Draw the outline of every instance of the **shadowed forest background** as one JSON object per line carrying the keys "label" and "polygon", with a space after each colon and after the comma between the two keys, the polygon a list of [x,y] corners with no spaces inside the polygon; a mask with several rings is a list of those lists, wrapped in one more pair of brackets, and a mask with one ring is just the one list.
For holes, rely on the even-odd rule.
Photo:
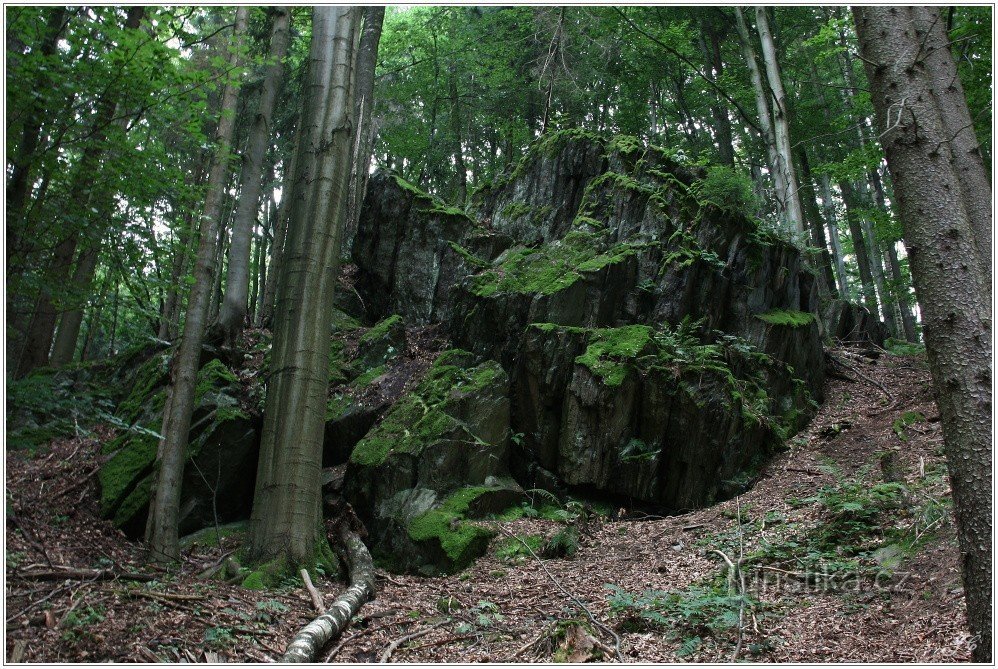
{"label": "shadowed forest background", "polygon": [[7,6],[6,105],[7,660],[14,661],[840,661],[991,661],[992,7],[337,7]]}

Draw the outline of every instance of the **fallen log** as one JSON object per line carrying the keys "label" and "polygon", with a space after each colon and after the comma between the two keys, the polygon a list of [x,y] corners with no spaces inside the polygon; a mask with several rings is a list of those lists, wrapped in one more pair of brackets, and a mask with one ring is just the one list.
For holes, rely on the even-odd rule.
{"label": "fallen log", "polygon": [[375,595],[375,574],[373,561],[369,552],[360,537],[344,524],[340,529],[339,537],[345,549],[350,576],[350,586],[333,603],[329,609],[309,623],[296,635],[279,661],[283,663],[315,663],[321,649],[344,630],[363,604]]}
{"label": "fallen log", "polygon": [[48,570],[33,570],[15,571],[14,575],[19,578],[30,580],[112,580],[151,581],[156,579],[157,575],[132,572],[124,572],[108,569],[104,570],[80,568],[59,568],[59,565],[53,565],[56,569]]}

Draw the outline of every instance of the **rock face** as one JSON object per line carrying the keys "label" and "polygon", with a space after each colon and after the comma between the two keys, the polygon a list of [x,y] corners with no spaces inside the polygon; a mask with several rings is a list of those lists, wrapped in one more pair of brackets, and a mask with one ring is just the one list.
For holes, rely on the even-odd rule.
{"label": "rock face", "polygon": [[[373,553],[391,561],[396,568],[433,573],[461,568],[484,551],[492,532],[464,521],[476,511],[499,511],[516,497],[517,488],[508,478],[509,417],[508,376],[495,361],[476,365],[471,354],[454,349],[439,356],[420,385],[402,399],[352,451],[346,475],[345,495],[367,525]],[[505,504],[488,506],[488,498],[503,497]]]}
{"label": "rock face", "polygon": [[[707,504],[741,490],[765,455],[801,426],[822,396],[823,374],[816,280],[799,251],[739,213],[713,205],[704,185],[705,172],[678,164],[668,153],[623,137],[608,141],[573,130],[541,139],[507,178],[477,195],[470,208],[478,224],[387,175],[378,175],[370,185],[354,251],[361,293],[372,317],[397,313],[420,322],[441,322],[455,344],[473,353],[475,362],[497,361],[509,376],[509,430],[518,435],[511,460],[512,475],[524,486],[561,487],[677,511]],[[414,554],[411,528],[421,513],[455,513],[444,498],[453,488],[481,483],[482,473],[440,486],[420,483],[417,463],[406,453],[387,470],[383,461],[361,467],[379,425],[355,450],[345,486],[356,508],[370,508],[377,547],[396,556]]]}
{"label": "rock face", "polygon": [[[236,396],[239,389],[239,381],[220,360],[212,359],[199,372],[190,442],[186,456],[180,508],[180,534],[187,534],[211,524],[244,518],[251,506],[259,446],[258,425],[240,406]],[[103,452],[110,457],[99,472],[102,513],[131,536],[142,536],[149,505],[153,471],[166,396],[168,354],[156,354],[138,369],[132,391],[118,406],[116,416],[131,428],[103,447]]]}
{"label": "rock face", "polygon": [[888,335],[885,324],[873,317],[864,305],[844,300],[830,300],[823,310],[823,320],[827,328],[827,335],[834,340],[854,344],[872,344],[876,346],[883,347]]}

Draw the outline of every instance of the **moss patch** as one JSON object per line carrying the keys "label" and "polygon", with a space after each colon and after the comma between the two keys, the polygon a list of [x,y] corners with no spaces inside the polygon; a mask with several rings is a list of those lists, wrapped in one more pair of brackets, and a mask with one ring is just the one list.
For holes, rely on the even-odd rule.
{"label": "moss patch", "polygon": [[448,242],[451,248],[467,262],[470,266],[481,268],[485,268],[491,266],[488,262],[476,256],[465,248],[453,242]]}
{"label": "moss patch", "polygon": [[580,279],[584,273],[597,271],[609,265],[618,263],[637,252],[639,246],[625,243],[617,244],[604,251],[600,238],[593,234],[574,230],[562,239],[535,249],[527,248],[517,249],[507,253],[504,260],[497,266],[474,277],[471,291],[479,296],[486,297],[502,292],[548,295],[566,289]]}
{"label": "moss patch", "polygon": [[771,325],[784,326],[795,328],[808,326],[814,322],[814,315],[810,313],[793,310],[774,309],[762,314],[756,314],[755,317]]}
{"label": "moss patch", "polygon": [[439,508],[427,512],[411,521],[408,527],[408,535],[415,541],[437,540],[450,561],[453,569],[460,569],[468,565],[476,557],[481,554],[495,533],[491,529],[466,521],[465,516],[471,503],[478,497],[490,491],[487,487],[469,487],[460,490],[448,497]]}
{"label": "moss patch", "polygon": [[353,463],[366,466],[376,466],[384,462],[391,451],[418,453],[428,444],[455,430],[465,429],[462,423],[448,414],[455,391],[469,393],[484,389],[505,374],[497,362],[490,361],[476,367],[469,367],[471,355],[457,349],[445,352],[438,357],[419,386],[399,400],[382,421],[355,447],[350,459]]}
{"label": "moss patch", "polygon": [[652,327],[640,325],[633,325],[619,328],[593,330],[589,345],[584,354],[576,358],[575,362],[584,366],[601,378],[606,385],[619,386],[626,377],[629,367],[626,361],[632,360],[646,350],[652,342]]}
{"label": "moss patch", "polygon": [[388,336],[392,328],[402,323],[402,317],[398,315],[391,315],[378,323],[361,337],[360,342],[369,343],[382,339]]}

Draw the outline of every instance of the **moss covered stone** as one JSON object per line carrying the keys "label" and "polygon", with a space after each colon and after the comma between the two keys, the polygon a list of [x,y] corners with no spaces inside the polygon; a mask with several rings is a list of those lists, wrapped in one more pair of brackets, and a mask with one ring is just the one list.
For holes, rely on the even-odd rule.
{"label": "moss covered stone", "polygon": [[493,490],[487,487],[467,487],[456,492],[446,498],[439,508],[431,510],[412,520],[407,527],[408,535],[415,541],[437,541],[450,562],[450,570],[461,569],[483,553],[495,532],[489,528],[468,521],[466,517],[470,506],[477,498]]}
{"label": "moss covered stone", "polygon": [[471,291],[478,296],[487,297],[500,292],[547,295],[566,289],[582,278],[584,273],[593,272],[623,261],[637,252],[637,246],[623,242],[606,249],[597,235],[580,231],[573,231],[560,240],[537,248],[521,248],[507,252],[498,265],[474,277]]}
{"label": "moss covered stone", "polygon": [[576,358],[576,363],[584,366],[601,378],[606,385],[619,386],[625,378],[629,368],[628,362],[649,349],[652,342],[653,329],[648,326],[634,325],[618,328],[593,330],[589,345],[584,354]]}
{"label": "moss covered stone", "polygon": [[374,429],[355,447],[350,459],[355,464],[373,466],[381,464],[391,451],[418,453],[428,444],[455,430],[460,430],[464,427],[458,419],[448,414],[448,408],[455,401],[454,392],[469,393],[484,389],[505,374],[498,363],[491,361],[472,368],[466,368],[470,354],[459,349],[442,353],[431,367],[426,377],[414,391],[403,397]]}

